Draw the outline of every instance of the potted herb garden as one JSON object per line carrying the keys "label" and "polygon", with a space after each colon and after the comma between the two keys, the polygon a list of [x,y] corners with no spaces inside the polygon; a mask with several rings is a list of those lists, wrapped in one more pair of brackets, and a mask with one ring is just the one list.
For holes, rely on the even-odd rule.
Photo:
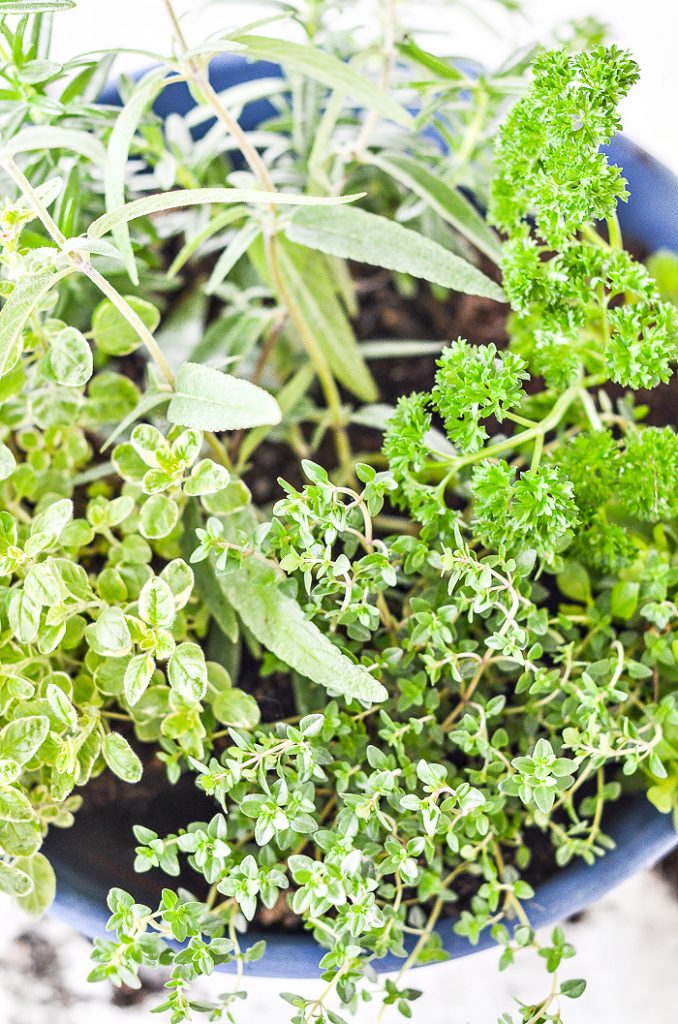
{"label": "potted herb garden", "polygon": [[[165,967],[169,1020],[229,1019],[240,984],[213,1005],[192,996],[193,980],[218,968],[289,976],[319,970],[328,984],[316,1002],[285,992],[295,1023],[343,1020],[332,1007],[351,1007],[365,993],[408,1016],[416,994],[406,970],[472,944],[497,942],[506,967],[522,949],[538,948],[552,977],[547,996],[517,1010],[523,1024],[560,1020],[560,996],[580,996],[585,984],[559,968],[573,953],[560,928],[539,940],[533,926],[575,909],[567,885],[592,896],[630,869],[672,847],[678,795],[677,488],[678,440],[672,426],[678,262],[647,230],[624,230],[627,180],[605,149],[620,129],[618,106],[639,75],[632,57],[581,27],[561,50],[535,51],[494,73],[428,53],[385,0],[373,40],[334,31],[332,0],[285,7],[295,42],[268,37],[266,23],[190,41],[167,0],[176,39],[173,56],[139,55],[143,73],[106,94],[114,55],[91,55],[60,65],[49,57],[49,21],[73,0],[1,0],[0,417],[0,887],[37,915],[52,905],[93,936],[110,913],[109,933],[95,942],[93,979],[137,986],[140,967]],[[678,189],[662,185],[676,218]]]}

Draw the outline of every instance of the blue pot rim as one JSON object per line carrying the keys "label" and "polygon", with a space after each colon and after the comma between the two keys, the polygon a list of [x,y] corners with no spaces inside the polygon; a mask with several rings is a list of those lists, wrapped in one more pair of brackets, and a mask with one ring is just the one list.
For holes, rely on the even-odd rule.
{"label": "blue pot rim", "polygon": [[[582,861],[572,863],[535,888],[535,895],[526,906],[531,924],[536,928],[551,925],[583,910],[637,871],[651,867],[678,844],[678,837],[669,815],[660,814],[641,792],[621,799],[607,811],[602,827],[617,845],[590,867]],[[671,171],[623,136],[616,137],[606,149],[611,160],[621,166],[629,183],[631,202],[620,205],[619,218],[623,233],[644,245],[651,252],[663,247],[678,254],[678,179]],[[95,876],[75,871],[61,854],[52,858],[57,877],[57,895],[50,914],[90,938],[111,938],[105,927],[109,914]],[[245,966],[246,975],[292,979],[318,977],[323,950],[309,933],[264,932],[253,930],[241,938],[243,949],[265,938],[266,951],[262,959]],[[226,55],[213,60],[209,74],[215,88],[222,89],[256,78],[281,77],[281,67],[265,62],[252,63],[240,55]],[[454,959],[495,945],[486,931],[476,946],[454,932],[453,918],[441,920],[436,929],[446,952]],[[184,84],[167,87],[156,102],[155,111],[163,118],[173,112],[184,113],[194,104]],[[276,113],[268,100],[258,100],[246,106],[240,121],[249,130]],[[403,959],[389,954],[372,965],[380,972],[398,971]],[[101,97],[106,103],[120,102],[114,86]],[[225,965],[222,970],[233,971],[233,965]]]}

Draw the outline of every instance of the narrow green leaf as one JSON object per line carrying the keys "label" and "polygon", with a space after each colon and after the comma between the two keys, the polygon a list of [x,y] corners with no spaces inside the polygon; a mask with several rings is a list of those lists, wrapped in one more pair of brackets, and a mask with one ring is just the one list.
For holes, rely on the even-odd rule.
{"label": "narrow green leaf", "polygon": [[[109,139],[105,168],[105,196],[106,208],[109,212],[125,205],[125,182],[131,144],[144,111],[164,87],[167,74],[165,67],[154,69],[144,76],[135,86],[130,97],[118,116]],[[138,274],[127,223],[124,219],[115,221],[111,226],[115,242],[120,252],[126,269],[133,283],[138,285]],[[90,229],[90,237],[102,237],[92,234]]]}
{"label": "narrow green leaf", "polygon": [[246,46],[248,56],[255,59],[267,60],[280,64],[285,69],[310,78],[351,97],[369,109],[376,111],[406,128],[413,124],[413,117],[388,94],[377,87],[346,63],[330,54],[310,46],[280,39],[244,34],[233,37]]}
{"label": "narrow green leaf", "polygon": [[[227,600],[218,580],[211,560],[207,559],[192,565],[195,583],[195,591],[202,598],[212,618],[226,638],[233,644],[238,640],[239,632],[237,620],[233,608]],[[202,524],[199,506],[195,500],[190,500],[187,505],[183,518],[184,530],[181,541],[182,553],[188,561],[195,547],[195,529]]]}
{"label": "narrow green leaf", "polygon": [[398,52],[409,58],[414,62],[432,72],[438,78],[446,79],[452,82],[465,81],[467,77],[453,65],[444,59],[436,56],[422,49],[412,39],[396,44]]}
{"label": "narrow green leaf", "polygon": [[301,245],[333,255],[411,275],[453,290],[503,301],[503,290],[473,265],[453,254],[437,243],[395,222],[363,210],[344,206],[324,209],[295,211],[286,232],[288,237]]}
{"label": "narrow green leaf", "polygon": [[391,339],[376,339],[361,343],[359,347],[364,359],[387,359],[394,358],[399,359],[438,354],[448,344],[448,340],[427,340],[395,338]]}
{"label": "narrow green leaf", "polygon": [[231,208],[220,212],[211,218],[203,228],[190,238],[186,242],[173,261],[167,272],[168,278],[173,278],[178,274],[189,259],[197,252],[199,248],[213,236],[230,224],[247,215],[249,209],[244,205]]}
{"label": "narrow green leaf", "polygon": [[221,203],[238,203],[261,204],[272,206],[290,205],[314,207],[344,205],[362,197],[364,193],[335,197],[321,197],[238,188],[208,187],[183,190],[176,190],[144,197],[114,208],[93,222],[88,229],[88,238],[101,238],[111,230],[119,248],[124,257],[124,250],[119,231],[120,227],[144,216],[175,209]]}
{"label": "narrow green leaf", "polygon": [[261,232],[260,225],[253,221],[248,221],[240,229],[222,252],[214,267],[204,291],[208,295],[212,295],[223,282],[238,261]]}
{"label": "narrow green leaf", "polygon": [[502,258],[502,249],[500,240],[481,215],[460,191],[450,186],[415,159],[403,153],[381,153],[370,158],[370,162],[384,171],[405,187],[417,195],[444,220],[457,230],[482,252],[499,265]]}
{"label": "narrow green leaf", "polygon": [[194,363],[185,363],[178,372],[175,391],[168,410],[168,419],[175,424],[206,430],[218,431],[239,429],[280,422],[281,412],[275,398],[263,389],[248,381],[237,378],[213,368]]}
{"label": "narrow green leaf", "polygon": [[101,142],[88,132],[54,125],[27,126],[1,146],[0,159],[38,150],[62,149],[69,154],[76,153],[88,159],[98,167],[104,167],[106,163],[106,151]]}
{"label": "narrow green leaf", "polygon": [[350,392],[363,401],[374,401],[378,394],[376,385],[362,356],[352,328],[336,295],[332,278],[327,263],[309,248],[292,245],[288,242],[278,247],[280,269],[287,287],[335,376]]}
{"label": "narrow green leaf", "polygon": [[72,9],[75,5],[75,0],[0,0],[0,17],[9,14],[17,14],[40,13],[54,12]]}

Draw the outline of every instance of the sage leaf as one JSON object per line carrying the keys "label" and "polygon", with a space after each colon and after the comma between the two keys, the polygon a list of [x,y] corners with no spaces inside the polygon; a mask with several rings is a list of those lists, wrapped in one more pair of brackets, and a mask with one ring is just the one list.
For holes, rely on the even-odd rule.
{"label": "sage leaf", "polygon": [[331,207],[333,208],[295,211],[286,230],[287,237],[300,244],[328,254],[400,272],[457,291],[503,301],[503,290],[476,267],[445,249],[442,245],[384,217],[351,207]]}
{"label": "sage leaf", "polygon": [[370,157],[370,162],[384,171],[410,191],[417,195],[443,219],[498,265],[502,258],[502,249],[499,237],[489,226],[481,214],[459,190],[449,185],[414,158],[403,153],[387,152]]}
{"label": "sage leaf", "polygon": [[351,325],[338,298],[327,262],[310,249],[285,242],[278,246],[279,266],[286,287],[334,375],[352,394],[363,401],[370,402],[376,400],[378,394],[375,382],[362,356]]}
{"label": "sage leaf", "polygon": [[365,668],[353,662],[306,618],[298,602],[284,593],[271,579],[270,572],[249,558],[239,570],[217,577],[228,600],[244,624],[263,646],[291,668],[322,686],[331,694],[359,700],[367,704],[385,700],[388,692]]}
{"label": "sage leaf", "polygon": [[194,363],[186,363],[180,369],[176,379],[175,393],[168,408],[168,419],[175,424],[206,430],[217,431],[232,430],[279,423],[282,415],[275,398],[263,389],[248,381],[237,378],[213,368]]}

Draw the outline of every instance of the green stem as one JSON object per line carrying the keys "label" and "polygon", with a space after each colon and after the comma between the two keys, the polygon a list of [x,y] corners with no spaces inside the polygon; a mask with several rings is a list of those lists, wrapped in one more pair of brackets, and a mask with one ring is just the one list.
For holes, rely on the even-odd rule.
{"label": "green stem", "polygon": [[83,272],[92,282],[111,302],[121,315],[135,331],[144,344],[170,388],[174,390],[175,382],[174,374],[156,340],[151,332],[125,298],[90,264],[84,263],[81,268]]}
{"label": "green stem", "polygon": [[44,205],[28,180],[13,159],[7,158],[2,161],[3,167],[29,202],[48,233],[62,252],[76,268],[86,275],[92,282],[113,304],[142,340],[170,387],[174,388],[174,375],[155,339],[150,331],[129,304],[89,262],[80,255],[68,251],[68,241]]}
{"label": "green stem", "polygon": [[2,160],[2,166],[32,206],[36,214],[50,235],[63,252],[67,246],[67,239],[60,229],[26,177],[12,158],[8,157]]}
{"label": "green stem", "polygon": [[451,467],[453,472],[457,472],[466,466],[503,453],[532,442],[543,445],[544,436],[558,425],[569,408],[575,400],[583,391],[583,383],[579,382],[566,390],[554,404],[553,408],[541,422],[511,437],[503,439],[475,452],[449,459],[446,464],[434,463],[428,464],[427,468],[449,473]]}
{"label": "green stem", "polygon": [[[266,234],[266,257],[270,272],[281,302],[285,306],[306,350],[320,382],[331,414],[338,459],[344,475],[351,477],[353,464],[352,452],[343,419],[343,411],[339,391],[328,364],[313,334],[287,287],[281,270],[275,237],[270,231]],[[189,59],[189,76],[201,92],[218,120],[235,140],[244,158],[263,189],[268,192],[275,192],[275,186],[261,157],[236,119],[224,107],[198,63]],[[189,49],[170,0],[163,0],[170,17],[177,39],[184,53]],[[270,207],[274,212],[276,208],[273,203]]]}
{"label": "green stem", "polygon": [[343,408],[339,391],[329,366],[312,330],[311,330],[288,288],[280,268],[275,237],[269,234],[266,238],[266,248],[267,260],[277,293],[298,333],[322,387],[332,419],[337,454],[343,474],[350,479],[353,473],[353,461],[351,448],[344,422]]}

